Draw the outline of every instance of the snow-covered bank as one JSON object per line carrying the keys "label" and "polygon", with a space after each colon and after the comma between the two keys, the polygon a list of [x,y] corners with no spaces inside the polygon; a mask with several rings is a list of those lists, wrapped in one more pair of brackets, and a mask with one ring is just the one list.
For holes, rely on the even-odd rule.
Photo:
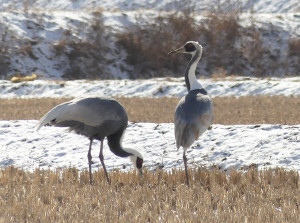
{"label": "snow-covered bank", "polygon": [[[138,21],[138,17],[142,14],[145,19],[151,21],[160,14],[162,15],[168,12],[160,12],[159,2],[155,1],[150,9],[145,7],[144,11],[136,11],[110,10],[99,13],[98,17],[89,10],[79,7],[85,5],[92,4],[90,0],[82,0],[72,4],[66,4],[67,1],[58,1],[56,10],[50,10],[57,3],[46,1],[36,1],[35,6],[41,5],[42,9],[20,10],[17,5],[23,6],[24,1],[14,1],[13,10],[4,10],[9,3],[5,1],[0,2],[0,27],[2,31],[0,46],[3,49],[0,54],[0,78],[4,79],[16,73],[30,74],[34,72],[48,78],[54,79],[71,78],[67,75],[72,74],[72,79],[88,77],[92,75],[102,78],[115,79],[136,77],[140,75],[131,64],[127,63],[127,51],[118,42],[117,33],[122,33]],[[273,2],[265,5],[269,8],[271,4],[276,10],[269,10],[274,13],[258,12],[253,14],[245,13],[241,14],[241,27],[250,27],[251,21],[255,21],[258,37],[253,39],[249,33],[236,42],[240,52],[250,50],[241,57],[245,60],[234,74],[252,75],[258,72],[262,75],[274,75],[282,77],[286,75],[300,75],[297,49],[290,49],[291,40],[297,41],[300,34],[299,30],[300,18],[299,13],[293,11],[297,4],[290,1],[285,1],[285,6],[289,3],[293,8],[280,15],[282,7],[275,6]],[[199,41],[204,47],[204,53],[201,64],[197,69],[201,74],[212,75],[215,63],[209,61],[205,55],[209,50],[204,42]],[[86,43],[96,43],[102,46],[97,51],[98,55],[90,58],[82,52],[91,50],[92,46],[82,49]],[[131,5],[134,10],[137,2],[117,1],[110,2],[118,7],[122,6],[126,9],[126,4]],[[256,56],[265,55],[255,62],[251,56],[256,51],[263,51]],[[195,20],[199,22],[203,19],[204,13],[196,13]],[[244,47],[257,44],[253,51]],[[166,53],[176,46],[171,45],[166,48]],[[166,0],[160,2],[167,5],[172,3]],[[78,49],[71,43],[82,44]],[[156,71],[155,76],[160,76],[165,74]],[[97,25],[94,21],[98,21],[98,29],[92,29]],[[73,5],[75,11],[68,9]],[[104,5],[108,2],[98,1],[99,2]],[[262,69],[257,68],[259,62]],[[146,6],[148,1],[142,1]],[[264,1],[259,1],[260,6]],[[248,60],[253,60],[249,65]],[[178,42],[178,46],[184,44]],[[94,55],[90,51],[88,55]],[[283,5],[283,0],[279,3]],[[94,60],[92,64],[91,58]]]}
{"label": "snow-covered bank", "polygon": [[[273,168],[280,167],[300,172],[300,125],[289,126],[281,125],[213,125],[212,129],[205,132],[187,153],[189,167],[202,166],[211,167],[215,165],[227,170],[231,168],[239,169],[254,164],[261,168]],[[87,153],[89,144],[89,140],[83,136],[79,136],[63,128],[51,127],[44,127],[38,132],[35,131],[35,126],[38,122],[34,120],[0,121],[0,167],[5,167],[10,165],[27,170],[33,170],[38,167],[51,169],[69,167],[73,166],[81,170],[87,169],[88,165],[87,160]],[[123,142],[124,147],[129,147],[137,149],[144,155],[145,167],[151,170],[163,165],[163,170],[169,170],[172,168],[183,168],[182,153],[182,148],[178,152],[175,146],[172,123],[163,124],[145,123],[129,123]],[[105,141],[104,157],[105,155],[105,162],[109,171],[118,168],[128,170],[132,168],[132,165],[128,158],[119,158],[110,152]],[[94,163],[92,168],[95,170],[102,167],[98,159],[100,143],[95,141],[93,145],[92,155]]]}
{"label": "snow-covered bank", "polygon": [[[176,1],[172,0],[161,0],[157,1],[149,0],[98,0],[99,1],[91,0],[59,0],[55,1],[43,0],[14,1],[8,0],[1,0],[0,3],[2,10],[8,10],[12,8],[17,8],[22,10],[31,9],[44,9],[46,8],[50,10],[83,10],[99,8],[100,7],[106,10],[134,10],[145,9],[168,10],[174,10],[180,6],[184,6],[187,2]],[[299,1],[295,0],[274,0],[270,1],[260,0],[240,0],[235,2],[238,4],[245,10],[251,10],[251,9],[260,13],[277,13],[296,12],[300,10],[300,5]],[[220,2],[226,2],[223,0],[219,1],[205,0],[200,1],[192,1],[191,5],[198,11],[204,11],[210,9],[213,3]]]}
{"label": "snow-covered bank", "polygon": [[[156,78],[158,79],[138,80],[109,80],[89,81],[85,80],[71,81],[51,81],[39,80],[28,82],[16,83],[0,80],[0,98],[39,98],[48,97],[52,98],[67,97],[75,97],[92,95],[96,95],[104,97],[115,97],[119,96],[134,97],[161,97],[165,96],[174,97],[180,97],[186,94],[186,89],[183,78]],[[237,96],[260,95],[267,95],[300,96],[300,77],[288,78],[277,78],[265,79],[241,77],[227,78],[223,80],[203,79],[199,80],[205,87],[212,97],[221,96]]]}

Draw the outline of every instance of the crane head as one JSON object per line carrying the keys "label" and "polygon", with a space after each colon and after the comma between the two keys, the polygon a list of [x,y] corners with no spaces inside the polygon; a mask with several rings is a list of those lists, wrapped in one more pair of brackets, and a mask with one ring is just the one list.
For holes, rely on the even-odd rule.
{"label": "crane head", "polygon": [[136,169],[138,170],[140,175],[142,176],[143,175],[142,171],[143,163],[143,157],[138,151],[134,150],[132,153],[132,155],[130,157],[131,160]]}
{"label": "crane head", "polygon": [[185,45],[177,49],[171,51],[167,54],[169,55],[180,53],[191,54],[193,55],[194,54],[198,51],[201,51],[202,50],[202,46],[197,42],[193,41],[188,41]]}

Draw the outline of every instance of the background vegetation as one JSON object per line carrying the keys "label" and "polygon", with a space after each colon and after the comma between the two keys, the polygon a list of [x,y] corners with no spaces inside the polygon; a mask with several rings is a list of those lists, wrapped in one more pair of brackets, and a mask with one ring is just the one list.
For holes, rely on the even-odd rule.
{"label": "background vegetation", "polygon": [[103,23],[102,12],[101,10],[96,10],[92,12],[92,16],[91,23],[85,29],[87,37],[83,40],[76,37],[78,35],[73,35],[73,32],[79,32],[86,24],[82,24],[78,26],[76,31],[67,30],[64,35],[59,42],[53,45],[56,55],[60,55],[65,54],[67,57],[70,66],[65,72],[62,77],[66,79],[80,79],[84,78],[89,79],[94,79],[99,77],[99,73],[103,73],[105,69],[105,64],[100,62],[100,61],[104,60],[104,53],[107,49],[105,44],[104,37],[105,28]]}
{"label": "background vegetation", "polygon": [[[299,64],[295,64],[291,65],[290,61],[299,59],[299,38],[290,39],[288,43],[281,41],[280,34],[284,31],[271,25],[258,28],[254,14],[246,19],[242,17],[242,10],[237,1],[225,1],[221,4],[219,0],[217,5],[212,5],[211,10],[207,13],[198,16],[192,9],[193,7],[187,3],[182,10],[167,14],[160,14],[152,20],[143,16],[138,17],[138,22],[123,33],[118,36],[118,43],[125,48],[128,55],[127,60],[128,64],[134,65],[134,73],[143,77],[164,76],[182,76],[186,63],[186,58],[178,56],[170,58],[166,56],[166,52],[170,51],[170,47],[176,48],[182,45],[189,40],[198,41],[203,47],[203,55],[198,69],[198,73],[209,75],[222,73],[226,75],[251,75],[260,76],[277,75],[281,72],[287,74],[289,69],[298,70],[295,75],[299,75]],[[273,35],[275,39],[278,39],[280,45],[287,45],[287,52],[284,53],[279,50],[275,51],[271,50],[265,39],[269,35]],[[285,58],[281,58],[285,54]]]}
{"label": "background vegetation", "polygon": [[[95,79],[100,78],[105,79],[116,78],[112,72],[125,73],[131,78],[146,78],[166,76],[182,76],[189,56],[166,56],[169,51],[182,45],[189,40],[198,41],[203,47],[203,56],[197,70],[197,74],[210,76],[218,74],[227,75],[244,75],[267,76],[300,75],[300,38],[292,34],[273,24],[258,25],[254,12],[246,17],[237,0],[214,1],[209,11],[201,14],[194,12],[190,1],[177,2],[178,10],[174,12],[160,12],[149,15],[143,11],[136,15],[136,21],[133,25],[113,31],[113,27],[104,26],[103,11],[99,9],[89,12],[91,17],[90,22],[78,22],[65,31],[57,43],[47,43],[52,54],[52,60],[58,58],[61,62],[60,66],[63,72],[62,77],[66,79]],[[13,30],[6,24],[0,22],[0,27],[3,31],[0,35],[0,69],[0,76],[4,77],[12,69],[17,73],[29,74],[35,71],[36,67],[20,68],[12,67],[14,58],[18,55],[21,59],[32,58],[32,64],[37,63],[39,58],[38,46],[45,37],[39,36],[45,28],[47,16],[41,12],[24,11],[24,17],[29,18],[27,27],[32,33],[32,39],[16,39]],[[279,47],[270,47],[270,44],[275,44]],[[84,31],[84,37],[79,37]],[[283,36],[291,36],[283,39]]]}

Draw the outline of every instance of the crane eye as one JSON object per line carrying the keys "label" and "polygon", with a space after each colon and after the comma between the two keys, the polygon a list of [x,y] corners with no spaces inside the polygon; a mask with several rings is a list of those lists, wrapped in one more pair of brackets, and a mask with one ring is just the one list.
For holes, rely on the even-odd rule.
{"label": "crane eye", "polygon": [[187,43],[185,46],[186,53],[187,52],[191,52],[196,50],[195,46],[191,43]]}
{"label": "crane eye", "polygon": [[186,48],[190,48],[194,45],[190,43],[189,43],[187,45],[186,43]]}

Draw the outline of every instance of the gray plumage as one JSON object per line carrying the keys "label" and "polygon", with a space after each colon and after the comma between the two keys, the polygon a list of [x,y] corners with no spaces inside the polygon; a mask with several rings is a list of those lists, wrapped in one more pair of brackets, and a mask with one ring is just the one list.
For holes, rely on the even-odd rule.
{"label": "gray plumage", "polygon": [[60,127],[69,127],[69,130],[74,131],[78,134],[83,135],[89,138],[90,144],[88,154],[90,181],[92,184],[92,179],[91,166],[92,162],[91,151],[93,139],[97,139],[101,142],[99,158],[104,170],[108,182],[110,182],[104,163],[103,154],[103,141],[105,137],[107,137],[109,148],[116,155],[122,157],[130,157],[135,167],[139,169],[141,174],[143,159],[142,155],[138,151],[127,148],[123,148],[121,143],[123,134],[127,126],[128,120],[127,114],[123,106],[117,101],[113,99],[108,99],[97,97],[88,97],[86,98],[81,98],[72,100],[61,104],[55,107],[42,117],[38,124],[37,129],[38,130],[43,126],[48,125],[52,125]]}
{"label": "gray plumage", "polygon": [[168,54],[179,53],[185,53],[193,55],[191,59],[187,66],[185,73],[185,80],[188,92],[186,96],[182,97],[178,104],[176,108],[174,117],[175,123],[175,136],[176,144],[177,148],[183,147],[183,157],[185,168],[186,175],[187,185],[189,185],[189,181],[187,169],[187,164],[186,151],[208,128],[211,125],[213,117],[213,107],[212,102],[206,91],[203,87],[197,80],[195,75],[195,71],[197,64],[201,58],[202,52],[202,46],[197,43],[198,42],[189,41],[182,47],[178,49],[172,51]]}
{"label": "gray plumage", "polygon": [[[96,97],[91,97],[87,98],[81,98],[72,100],[59,105],[54,108],[45,115],[40,121],[39,128],[48,123],[60,127],[69,127],[69,130],[85,136],[89,138],[94,138],[100,140],[106,136],[113,134],[116,130],[121,129],[125,129],[127,126],[128,118],[125,109],[115,100]],[[43,118],[47,116],[47,121]],[[53,116],[49,117],[51,113]],[[52,120],[48,120],[49,118]]]}
{"label": "gray plumage", "polygon": [[196,140],[205,132],[210,125],[212,120],[212,105],[211,100],[204,89],[200,89],[198,90],[193,90],[191,91],[179,101],[175,111],[175,133],[176,145],[178,149],[182,146],[185,149],[189,148],[193,143]]}

